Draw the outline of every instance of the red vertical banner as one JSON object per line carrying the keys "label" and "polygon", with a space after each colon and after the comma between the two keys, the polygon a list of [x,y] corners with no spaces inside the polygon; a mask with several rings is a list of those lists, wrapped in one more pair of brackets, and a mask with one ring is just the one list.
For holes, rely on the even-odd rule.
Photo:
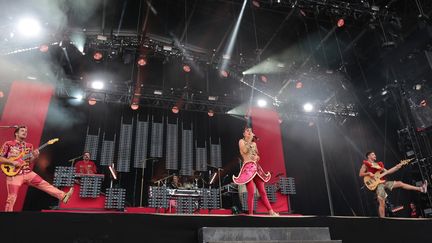
{"label": "red vertical banner", "polygon": [[[250,113],[252,120],[253,131],[259,139],[257,142],[260,158],[260,164],[265,171],[271,171],[272,177],[269,183],[272,184],[276,183],[278,179],[277,175],[282,176],[286,176],[286,169],[285,165],[282,141],[282,137],[280,128],[279,115],[276,111],[270,109],[258,108],[252,108]],[[276,212],[285,212],[289,211],[289,206],[288,197],[277,192],[277,201],[271,205]],[[264,206],[259,200],[257,212],[267,212]]]}
{"label": "red vertical banner", "polygon": [[[27,142],[31,143],[38,148],[42,134],[49,106],[54,89],[53,85],[44,83],[35,82],[16,81],[12,83],[4,109],[1,117],[0,124],[3,125],[26,125],[28,128],[28,133]],[[5,178],[4,174],[0,172],[0,211],[4,211],[5,204],[7,193]],[[27,186],[22,186],[19,193],[14,209],[14,211],[21,211],[23,206],[25,197],[27,190]],[[0,130],[0,142],[2,145],[5,141],[14,139],[14,128],[9,129],[4,129]]]}

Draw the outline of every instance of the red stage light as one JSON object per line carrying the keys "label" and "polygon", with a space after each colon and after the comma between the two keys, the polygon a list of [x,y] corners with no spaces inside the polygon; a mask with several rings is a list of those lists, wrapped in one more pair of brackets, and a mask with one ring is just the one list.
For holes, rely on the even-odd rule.
{"label": "red stage light", "polygon": [[267,83],[268,79],[265,75],[261,75],[260,78],[262,82]]}
{"label": "red stage light", "polygon": [[139,107],[139,105],[134,103],[135,104],[131,104],[131,109],[133,110],[137,110]]}
{"label": "red stage light", "polygon": [[220,75],[225,78],[227,78],[229,76],[229,72],[225,70],[221,70],[223,71],[220,71]]}
{"label": "red stage light", "polygon": [[177,106],[173,106],[172,108],[172,112],[175,114],[177,114],[179,112],[179,108]]}
{"label": "red stage light", "polygon": [[303,86],[302,82],[298,81],[295,86],[297,88],[295,89],[299,89],[303,88]]}
{"label": "red stage light", "polygon": [[139,58],[137,62],[139,66],[145,66],[147,64],[147,60],[145,58],[141,57],[142,58]]}
{"label": "red stage light", "polygon": [[46,53],[44,52],[48,52],[49,48],[49,46],[45,44],[44,44],[40,46],[39,49],[40,51]]}
{"label": "red stage light", "polygon": [[97,51],[96,51],[93,56],[93,57],[95,61],[99,61],[103,58],[103,54],[101,52]]}
{"label": "red stage light", "polygon": [[89,105],[95,105],[97,102],[95,98],[90,98],[88,101]]}
{"label": "red stage light", "polygon": [[183,64],[183,68],[184,72],[189,73],[191,71],[191,67],[189,65],[185,64],[184,66]]}
{"label": "red stage light", "polygon": [[345,19],[341,18],[337,21],[337,26],[340,28],[344,26],[344,20]]}

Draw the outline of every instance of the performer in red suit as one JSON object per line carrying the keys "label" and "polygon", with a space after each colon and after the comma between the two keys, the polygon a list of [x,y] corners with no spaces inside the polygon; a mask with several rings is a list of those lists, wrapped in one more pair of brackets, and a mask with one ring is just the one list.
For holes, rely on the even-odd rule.
{"label": "performer in red suit", "polygon": [[37,188],[66,203],[67,203],[74,190],[72,189],[66,193],[60,190],[41,178],[41,177],[31,170],[29,163],[33,162],[39,155],[39,151],[34,149],[32,144],[25,142],[27,135],[27,126],[20,126],[14,131],[15,140],[5,142],[2,147],[0,152],[0,156],[6,158],[6,159],[15,158],[21,155],[31,154],[31,158],[25,162],[21,159],[11,159],[10,163],[14,166],[23,166],[17,175],[6,177],[6,184],[8,195],[7,197],[5,211],[9,212],[13,210],[14,205],[16,201],[18,192],[21,185],[25,183],[29,185]]}
{"label": "performer in red suit", "polygon": [[243,138],[239,140],[239,145],[240,153],[243,159],[243,165],[238,176],[237,177],[233,176],[233,182],[239,185],[246,184],[248,195],[248,199],[247,199],[249,214],[253,214],[254,206],[254,200],[255,184],[262,199],[262,201],[269,212],[270,215],[274,216],[278,215],[272,208],[269,202],[264,185],[264,182],[268,182],[270,180],[271,176],[269,172],[265,173],[261,166],[259,164],[260,157],[258,155],[258,149],[256,143],[252,140],[254,139],[254,135],[251,128],[245,127],[243,134]]}
{"label": "performer in red suit", "polygon": [[84,152],[83,156],[83,160],[79,161],[75,164],[75,171],[76,173],[87,174],[96,174],[97,172],[97,168],[94,162],[90,160],[90,158],[91,156],[89,152]]}
{"label": "performer in red suit", "polygon": [[[406,190],[419,191],[417,192],[427,193],[427,188],[428,182],[426,181],[419,187],[414,186],[404,183],[400,181],[385,181],[385,178],[383,176],[383,181],[379,184],[375,190],[376,192],[377,198],[379,205],[378,212],[380,217],[385,217],[385,201],[387,197],[386,189],[391,191],[395,188],[402,188]],[[359,172],[359,176],[363,177],[367,176],[374,177],[376,172],[382,172],[386,175],[393,173],[400,169],[402,166],[402,164],[398,164],[394,167],[388,170],[384,166],[383,162],[376,162],[376,157],[375,152],[371,151],[366,153],[367,160],[364,160]]]}

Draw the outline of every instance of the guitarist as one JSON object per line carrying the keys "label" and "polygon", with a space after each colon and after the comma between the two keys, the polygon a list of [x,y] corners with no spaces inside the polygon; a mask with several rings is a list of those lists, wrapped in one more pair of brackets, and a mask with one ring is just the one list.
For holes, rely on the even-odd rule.
{"label": "guitarist", "polygon": [[[391,191],[395,188],[402,188],[406,190],[419,191],[417,192],[427,193],[427,181],[425,181],[420,187],[416,187],[399,181],[385,181],[385,177],[382,177],[383,182],[378,185],[375,191],[376,191],[377,198],[379,205],[378,212],[380,217],[385,217],[385,201],[387,197],[386,189]],[[403,164],[398,164],[389,170],[385,169],[383,162],[376,162],[376,157],[375,152],[371,151],[366,153],[367,160],[364,160],[359,172],[359,176],[363,177],[367,176],[374,177],[375,173],[379,172],[385,175],[391,174],[395,172],[401,168]]]}
{"label": "guitarist", "polygon": [[[29,164],[39,156],[39,152],[37,149],[33,149],[33,145],[24,141],[27,137],[27,126],[18,126],[14,132],[15,140],[7,141],[4,143],[0,151],[0,156],[13,161],[8,161],[15,166],[23,166],[19,173],[14,176],[6,177],[6,184],[8,195],[6,201],[5,211],[10,212],[12,211],[17,198],[18,192],[22,184],[27,184],[37,188],[66,203],[69,199],[73,192],[73,189],[66,193],[60,190],[41,178],[41,177],[31,170]],[[32,154],[31,158],[27,161],[23,161],[20,159],[12,159],[23,153],[26,154]]]}

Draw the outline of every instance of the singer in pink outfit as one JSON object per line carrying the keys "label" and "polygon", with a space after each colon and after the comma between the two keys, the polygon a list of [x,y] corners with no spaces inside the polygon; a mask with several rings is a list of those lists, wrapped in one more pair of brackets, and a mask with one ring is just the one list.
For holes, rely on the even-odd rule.
{"label": "singer in pink outfit", "polygon": [[258,149],[256,143],[252,140],[254,139],[254,135],[251,128],[245,127],[243,134],[243,138],[239,140],[239,145],[240,153],[243,159],[243,165],[238,176],[233,176],[233,180],[235,184],[241,185],[246,184],[248,195],[248,199],[247,199],[249,214],[253,215],[254,205],[254,200],[255,184],[262,199],[262,201],[269,212],[270,215],[275,216],[279,215],[272,209],[270,204],[265,190],[264,183],[269,181],[271,177],[269,172],[266,173],[259,164],[260,157],[258,155]]}
{"label": "singer in pink outfit", "polygon": [[[24,183],[37,188],[66,203],[69,199],[73,192],[73,188],[67,193],[60,190],[41,178],[41,177],[31,170],[29,163],[30,163],[39,156],[39,150],[34,150],[32,144],[25,142],[27,135],[27,126],[18,126],[15,130],[14,134],[15,136],[15,140],[5,142],[2,147],[0,153],[0,157],[6,158],[6,160],[2,162],[18,166],[24,165],[17,175],[6,177],[7,196],[5,210],[7,212],[13,211],[13,208],[16,201],[19,189]],[[26,154],[32,154],[30,161],[14,160],[9,160],[9,158],[15,158],[23,152]]]}

